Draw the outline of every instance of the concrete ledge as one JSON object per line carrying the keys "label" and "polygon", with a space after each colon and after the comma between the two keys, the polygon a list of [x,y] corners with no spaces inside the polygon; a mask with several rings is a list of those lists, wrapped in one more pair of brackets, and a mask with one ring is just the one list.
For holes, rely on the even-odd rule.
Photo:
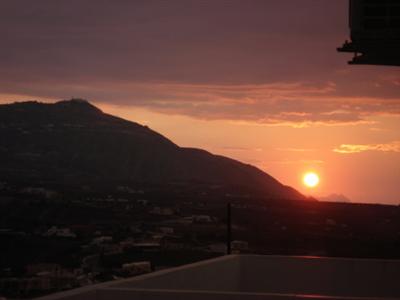
{"label": "concrete ledge", "polygon": [[230,299],[264,299],[275,300],[300,299],[375,300],[400,299],[400,260],[381,260],[310,257],[244,255],[231,255],[127,279],[90,286],[48,296],[38,299],[47,300],[65,299],[72,300],[103,300],[107,299],[120,300],[133,300],[186,299],[190,300],[211,299],[221,300]]}

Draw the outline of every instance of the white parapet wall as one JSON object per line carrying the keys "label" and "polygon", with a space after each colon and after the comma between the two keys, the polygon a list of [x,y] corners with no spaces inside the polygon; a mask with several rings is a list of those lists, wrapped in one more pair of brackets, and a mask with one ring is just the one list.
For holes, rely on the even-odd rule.
{"label": "white parapet wall", "polygon": [[189,300],[214,299],[218,300],[233,299],[262,299],[279,300],[307,298],[316,299],[366,300],[375,299],[400,299],[400,261],[394,260],[351,259],[310,257],[241,255],[231,255],[127,279],[85,287],[40,298],[42,300],[107,300],[162,300]]}

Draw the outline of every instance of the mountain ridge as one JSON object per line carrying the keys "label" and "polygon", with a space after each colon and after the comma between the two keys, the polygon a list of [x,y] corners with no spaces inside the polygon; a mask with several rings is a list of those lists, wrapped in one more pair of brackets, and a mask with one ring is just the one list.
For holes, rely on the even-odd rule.
{"label": "mountain ridge", "polygon": [[189,184],[193,182],[205,184],[217,184],[231,186],[242,186],[271,198],[294,199],[307,199],[295,189],[284,185],[270,175],[255,167],[221,155],[216,155],[201,149],[180,147],[167,138],[145,126],[103,112],[86,100],[72,99],[51,103],[44,103],[33,101],[0,105],[0,178],[5,179],[19,177],[28,180],[44,180],[48,178],[55,180],[68,181],[73,180],[78,182],[84,179],[158,183],[181,182]]}

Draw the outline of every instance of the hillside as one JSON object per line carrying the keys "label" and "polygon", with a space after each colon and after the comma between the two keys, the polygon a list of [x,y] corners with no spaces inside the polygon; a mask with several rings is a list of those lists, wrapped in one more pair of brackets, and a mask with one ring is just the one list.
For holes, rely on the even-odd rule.
{"label": "hillside", "polygon": [[201,149],[181,148],[163,136],[145,126],[104,113],[88,102],[80,99],[73,99],[50,104],[35,102],[24,102],[0,105],[0,180],[6,181],[19,180],[39,182],[44,181],[83,183],[89,181],[106,182],[104,181],[156,184],[167,184],[172,183],[217,185],[242,187],[256,193],[262,193],[266,198],[283,199],[304,199],[305,197],[292,188],[282,184],[269,175],[257,168],[226,157],[215,155]]}

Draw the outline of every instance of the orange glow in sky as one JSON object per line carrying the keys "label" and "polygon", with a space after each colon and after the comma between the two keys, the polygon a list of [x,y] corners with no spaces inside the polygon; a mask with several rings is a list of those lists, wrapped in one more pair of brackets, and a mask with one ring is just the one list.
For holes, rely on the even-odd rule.
{"label": "orange glow in sky", "polygon": [[[394,116],[387,116],[379,118],[371,118],[371,123],[343,126],[334,126],[312,125],[302,128],[297,128],[283,125],[279,126],[265,126],[254,123],[238,122],[226,120],[201,120],[179,115],[168,115],[138,108],[118,106],[101,103],[95,103],[104,111],[146,125],[170,139],[179,146],[201,148],[216,154],[227,156],[258,167],[283,183],[291,186],[306,194],[310,193],[310,188],[303,184],[302,178],[305,170],[311,170],[324,180],[319,181],[318,188],[313,188],[313,197],[322,197],[334,194],[344,194],[353,202],[384,203],[391,203],[396,204],[400,196],[397,182],[400,175],[400,156],[395,144],[390,144],[386,141],[400,140],[398,129],[400,125],[400,119]],[[341,146],[347,144],[354,146]]]}

